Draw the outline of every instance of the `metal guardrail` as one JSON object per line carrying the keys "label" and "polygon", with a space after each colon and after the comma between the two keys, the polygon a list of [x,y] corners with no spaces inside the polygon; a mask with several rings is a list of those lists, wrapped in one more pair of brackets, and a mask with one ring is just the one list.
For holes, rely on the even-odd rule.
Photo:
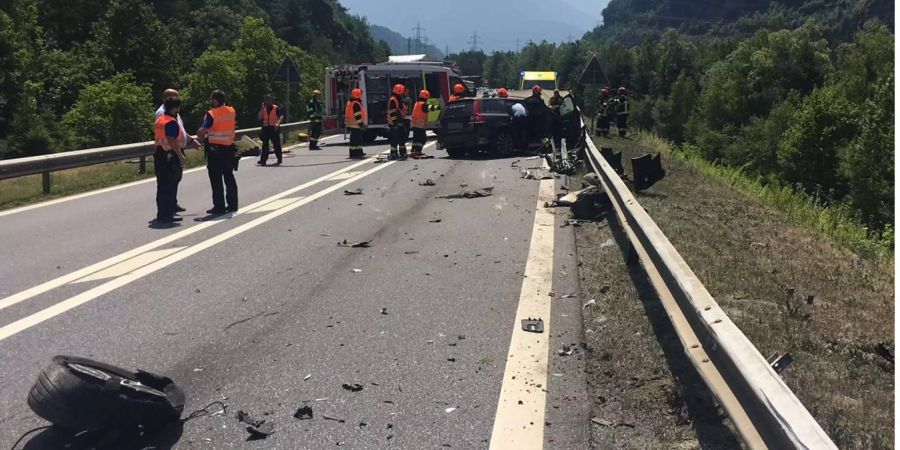
{"label": "metal guardrail", "polygon": [[[44,193],[50,193],[50,172],[98,164],[135,158],[140,158],[140,170],[143,171],[145,166],[145,157],[154,153],[155,145],[153,141],[144,142],[65,152],[29,157],[4,160],[0,160],[0,180],[38,174],[43,174],[43,183]],[[303,121],[280,125],[282,133],[301,131],[308,129],[310,121]],[[240,138],[246,135],[257,135],[260,131],[260,127],[236,130],[236,138]]]}
{"label": "metal guardrail", "polygon": [[621,224],[670,318],[689,359],[731,419],[744,443],[751,449],[838,449],[809,412],[745,335],[728,317],[646,211],[641,207],[625,184],[603,157],[588,134],[586,152],[591,165],[600,178],[602,186],[609,195]]}

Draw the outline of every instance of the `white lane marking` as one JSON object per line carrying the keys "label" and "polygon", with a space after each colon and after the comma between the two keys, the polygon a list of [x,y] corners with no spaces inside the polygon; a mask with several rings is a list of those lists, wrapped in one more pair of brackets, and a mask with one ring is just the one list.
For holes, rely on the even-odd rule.
{"label": "white lane marking", "polygon": [[[253,210],[252,212],[256,213],[273,211],[285,206],[303,197],[291,197],[279,199],[271,202],[267,204]],[[331,179],[327,180],[331,182]]]}
{"label": "white lane marking", "polygon": [[[7,297],[0,300],[0,310],[8,307],[98,271],[169,243],[195,233],[221,222],[231,216],[222,216],[221,218],[200,223],[160,239],[70,273]],[[241,209],[236,215],[250,213],[256,208],[327,180],[337,174],[352,170],[365,164],[371,163],[371,159],[363,160],[267,198]]]}
{"label": "white lane marking", "polygon": [[[554,251],[554,216],[551,210],[542,207],[543,203],[553,201],[555,180],[540,181],[532,237],[506,364],[490,444],[490,450],[508,450],[543,449],[547,378],[551,324],[551,299]],[[522,331],[521,321],[528,318],[541,318],[544,322],[544,332],[540,334]]]}
{"label": "white lane marking", "polygon": [[117,277],[131,272],[136,269],[175,253],[185,248],[183,247],[177,247],[147,252],[122,262],[75,281],[75,283],[79,283]]}
{"label": "white lane marking", "polygon": [[[11,209],[4,211],[0,211],[0,217],[39,208],[53,205],[109,192],[141,184],[155,181],[154,176],[149,178],[109,187],[47,201]],[[188,174],[206,169],[206,167],[198,167],[184,171],[184,174]],[[321,141],[341,136],[342,135],[332,135],[319,140]],[[286,150],[299,147],[303,144],[297,144],[285,148]],[[254,158],[256,157],[243,157],[242,159]]]}
{"label": "white lane marking", "polygon": [[350,178],[354,176],[360,172],[346,172],[341,174],[340,174],[333,177],[328,180],[330,181],[338,181]]}
{"label": "white lane marking", "polygon": [[284,214],[302,206],[387,167],[394,163],[386,163],[375,166],[355,177],[333,185],[270,213],[222,233],[174,254],[145,266],[42,310],[0,328],[0,341],[83,304],[163,268],[168,266],[274,219]]}

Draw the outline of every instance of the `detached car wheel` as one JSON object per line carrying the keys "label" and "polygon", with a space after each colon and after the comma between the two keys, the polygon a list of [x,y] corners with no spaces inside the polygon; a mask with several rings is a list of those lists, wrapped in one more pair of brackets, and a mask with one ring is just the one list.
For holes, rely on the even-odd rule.
{"label": "detached car wheel", "polygon": [[134,372],[90,359],[68,356],[55,356],[41,371],[28,395],[28,405],[37,415],[61,427],[80,431],[135,428],[140,425],[148,429],[158,428],[179,420],[184,408],[185,394],[171,379],[140,370]]}
{"label": "detached car wheel", "polygon": [[515,150],[515,143],[512,134],[508,131],[500,131],[496,136],[494,140],[494,151],[499,156],[509,156],[513,154]]}

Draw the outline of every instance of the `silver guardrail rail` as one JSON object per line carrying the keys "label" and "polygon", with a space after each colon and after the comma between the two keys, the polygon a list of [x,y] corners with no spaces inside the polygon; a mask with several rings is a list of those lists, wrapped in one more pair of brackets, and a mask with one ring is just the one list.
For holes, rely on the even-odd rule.
{"label": "silver guardrail rail", "polygon": [[824,450],[837,448],[830,438],[753,344],[728,317],[650,216],[639,204],[621,178],[605,160],[588,134],[586,140],[586,156],[611,200],[619,220],[670,318],[689,359],[731,420],[745,444],[752,449],[807,449]]}
{"label": "silver guardrail rail", "polygon": [[[48,154],[44,155],[4,160],[0,160],[0,180],[38,174],[43,174],[44,193],[50,193],[50,172],[98,164],[135,158],[141,158],[141,170],[143,171],[145,157],[154,153],[155,145],[153,141],[144,142]],[[282,133],[294,132],[308,130],[310,121],[303,121],[284,124],[280,127]],[[236,138],[240,138],[246,135],[259,135],[260,127],[236,130]]]}

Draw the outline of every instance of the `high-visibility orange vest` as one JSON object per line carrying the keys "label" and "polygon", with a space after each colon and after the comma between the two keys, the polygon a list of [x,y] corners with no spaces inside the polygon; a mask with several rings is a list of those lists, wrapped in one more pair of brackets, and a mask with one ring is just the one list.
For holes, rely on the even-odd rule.
{"label": "high-visibility orange vest", "polygon": [[213,122],[211,127],[208,131],[208,140],[210,144],[229,146],[234,144],[235,139],[236,117],[235,109],[230,106],[223,105],[207,111],[212,116]]}
{"label": "high-visibility orange vest", "polygon": [[397,97],[391,96],[389,99],[389,103],[386,112],[386,120],[389,125],[394,123],[394,119],[392,116],[391,111],[395,110],[399,112],[401,116],[405,116],[401,103]]}
{"label": "high-visibility orange vest", "polygon": [[[347,103],[345,111],[345,121],[346,127],[351,128],[359,128],[361,124],[367,124],[367,113],[360,100],[355,99],[351,99]],[[357,122],[353,109],[353,104],[358,104],[360,109],[361,115],[361,120]]]}
{"label": "high-visibility orange vest", "polygon": [[[173,150],[169,142],[165,132],[165,128],[169,123],[173,122],[177,123],[177,119],[166,114],[163,114],[156,119],[154,129],[154,137],[155,145],[161,147],[166,151],[170,151]],[[177,139],[180,143],[183,139],[183,135],[180,126]]]}
{"label": "high-visibility orange vest", "polygon": [[414,104],[411,121],[411,127],[423,129],[427,127],[428,121],[428,112],[424,109],[426,109],[426,101],[418,101]]}
{"label": "high-visibility orange vest", "polygon": [[278,117],[279,105],[273,104],[270,111],[266,111],[266,109],[264,106],[262,113],[262,127],[270,127],[275,125],[278,121]]}
{"label": "high-visibility orange vest", "polygon": [[452,102],[460,99],[462,96],[457,94],[453,94],[449,96],[449,102]]}

